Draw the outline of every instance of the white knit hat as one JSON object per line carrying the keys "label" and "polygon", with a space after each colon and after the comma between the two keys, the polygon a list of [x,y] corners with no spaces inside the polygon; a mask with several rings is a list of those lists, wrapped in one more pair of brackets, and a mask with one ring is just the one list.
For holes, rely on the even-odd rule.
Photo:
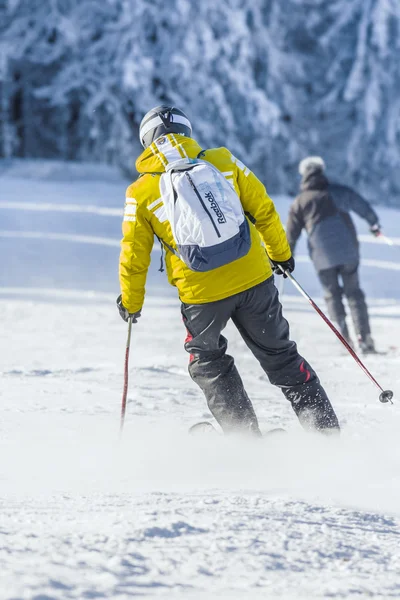
{"label": "white knit hat", "polygon": [[302,160],[299,164],[299,172],[302,177],[310,170],[314,169],[324,171],[326,166],[324,161],[321,157],[317,156],[309,156]]}

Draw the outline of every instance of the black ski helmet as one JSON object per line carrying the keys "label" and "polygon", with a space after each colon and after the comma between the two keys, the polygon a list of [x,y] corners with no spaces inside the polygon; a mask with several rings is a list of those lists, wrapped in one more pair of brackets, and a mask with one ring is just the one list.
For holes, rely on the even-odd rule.
{"label": "black ski helmet", "polygon": [[171,133],[175,133],[191,137],[192,131],[192,127],[190,122],[184,112],[177,108],[165,105],[161,105],[150,110],[143,118],[140,124],[139,133],[140,141],[143,147],[146,148],[159,137]]}

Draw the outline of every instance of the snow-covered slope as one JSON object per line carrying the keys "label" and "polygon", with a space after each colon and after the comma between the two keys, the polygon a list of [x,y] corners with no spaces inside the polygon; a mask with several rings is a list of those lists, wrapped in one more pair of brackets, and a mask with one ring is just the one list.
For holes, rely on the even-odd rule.
{"label": "snow-covered slope", "polygon": [[[77,168],[72,179],[59,174],[59,165],[37,164],[33,175],[23,165],[0,177],[0,250],[3,264],[0,276],[0,326],[2,341],[0,359],[0,599],[57,600],[91,598],[126,599],[136,597],[200,600],[219,598],[400,598],[400,451],[398,447],[400,382],[398,351],[366,359],[366,363],[382,385],[395,391],[395,405],[380,405],[377,391],[308,304],[285,283],[283,306],[301,350],[318,371],[344,426],[340,441],[304,434],[279,390],[272,388],[232,326],[228,326],[229,350],[235,356],[264,430],[277,426],[287,427],[288,436],[254,443],[222,438],[190,438],[185,431],[196,420],[209,417],[203,397],[186,373],[187,356],[183,349],[184,332],[175,293],[157,270],[159,254],[155,248],[143,317],[133,330],[128,410],[123,439],[118,433],[126,327],[116,312],[118,243],[125,184],[114,175]],[[400,333],[399,246],[392,248],[372,242],[361,246],[367,260],[361,272],[370,297],[373,331],[379,349],[397,346]],[[296,277],[317,298],[320,289],[300,247]],[[396,236],[398,213],[380,211],[386,234]],[[288,199],[276,200],[283,216],[287,213]]]}

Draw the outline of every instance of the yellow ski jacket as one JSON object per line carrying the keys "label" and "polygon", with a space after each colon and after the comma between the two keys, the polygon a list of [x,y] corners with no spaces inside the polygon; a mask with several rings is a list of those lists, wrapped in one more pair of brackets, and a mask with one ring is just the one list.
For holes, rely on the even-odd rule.
{"label": "yellow ski jacket", "polygon": [[[123,222],[119,274],[123,305],[131,313],[139,311],[143,305],[145,293],[145,283],[155,234],[166,246],[165,264],[169,282],[178,289],[180,300],[185,303],[200,304],[220,300],[250,288],[266,280],[272,273],[268,258],[279,261],[289,260],[291,253],[280,218],[264,186],[248,168],[225,148],[202,150],[196,141],[181,135],[169,134],[151,145],[138,157],[136,164],[137,171],[141,174],[137,180],[127,188]],[[185,157],[194,158],[198,157],[212,163],[232,183],[240,199],[250,226],[251,236],[251,246],[247,255],[231,263],[207,272],[191,271],[180,258],[167,248],[176,246],[160,195],[159,187],[160,177],[168,163]]]}

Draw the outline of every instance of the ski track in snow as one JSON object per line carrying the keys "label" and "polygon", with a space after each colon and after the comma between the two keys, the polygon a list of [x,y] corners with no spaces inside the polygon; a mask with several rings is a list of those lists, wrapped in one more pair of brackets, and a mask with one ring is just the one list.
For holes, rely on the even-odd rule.
{"label": "ski track in snow", "polygon": [[[114,260],[117,269],[118,248],[110,246],[101,251],[111,253],[111,262],[98,258],[82,276],[66,270],[72,255],[61,262],[54,255],[54,269],[44,283],[37,275],[35,287],[24,287],[26,272],[38,272],[50,249],[55,253],[57,240],[35,239],[35,251],[28,255],[16,247],[12,271],[2,275],[0,293],[0,329],[2,336],[0,371],[0,600],[62,600],[92,598],[126,599],[136,597],[198,600],[215,599],[400,598],[400,450],[398,446],[400,381],[398,348],[386,356],[367,356],[365,362],[379,382],[395,391],[395,405],[380,405],[377,391],[308,304],[285,286],[283,305],[300,350],[315,367],[332,400],[344,428],[340,439],[327,439],[303,433],[280,391],[272,387],[232,326],[227,327],[229,343],[264,430],[283,425],[289,434],[261,441],[187,436],[187,428],[197,420],[210,418],[202,393],[187,376],[187,355],[183,349],[184,332],[176,299],[152,264],[144,314],[133,330],[127,416],[122,440],[118,433],[126,328],[117,315],[113,272],[97,291],[95,283]],[[373,331],[379,349],[396,345],[400,335],[400,286],[393,271],[391,298],[370,300]],[[36,196],[31,191],[30,200],[41,202],[57,189],[57,201],[68,208],[49,218],[49,234],[77,235],[67,218],[72,197],[77,203],[81,183],[41,181]],[[86,188],[82,200],[92,211],[82,211],[82,236],[114,238],[115,218],[108,232],[93,207],[107,205],[98,188],[92,197]],[[367,260],[396,262],[396,250],[376,245]],[[20,180],[8,178],[0,194],[0,214],[12,214],[11,208],[1,209]],[[308,265],[300,263],[298,278],[307,289],[318,289]],[[396,235],[395,211],[388,211],[385,232]],[[387,273],[382,268],[373,282],[379,299]],[[108,204],[123,196],[125,182],[108,184],[115,194]],[[17,214],[18,230],[34,231],[31,220]],[[88,258],[83,245],[79,257],[83,271]]]}

